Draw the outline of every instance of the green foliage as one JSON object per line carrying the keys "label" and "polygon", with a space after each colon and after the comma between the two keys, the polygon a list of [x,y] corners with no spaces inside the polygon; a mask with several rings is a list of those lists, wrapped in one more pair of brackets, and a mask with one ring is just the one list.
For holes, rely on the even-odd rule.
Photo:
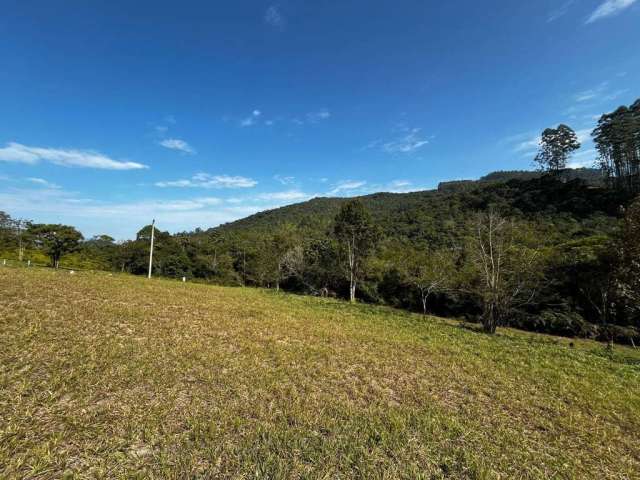
{"label": "green foliage", "polygon": [[557,175],[562,170],[566,168],[568,159],[572,153],[581,147],[576,134],[573,129],[561,123],[556,129],[550,128],[545,129],[541,136],[540,149],[534,160],[539,166],[542,171],[550,172]]}
{"label": "green foliage", "polygon": [[630,192],[640,192],[640,99],[628,107],[622,106],[612,113],[602,115],[592,135],[600,156],[600,166],[612,185],[620,189],[624,189]]}
{"label": "green foliage", "polygon": [[636,326],[640,326],[640,196],[633,202],[627,210],[619,247],[621,252],[621,260],[616,275],[616,281],[617,297],[620,303],[620,307],[629,312],[629,323]]}
{"label": "green foliage", "polygon": [[380,233],[378,229],[373,223],[370,214],[360,200],[351,200],[343,205],[335,218],[333,232],[346,263],[346,270],[350,285],[349,289],[351,302],[355,301],[357,285],[363,274],[367,259],[371,254],[379,241]]}
{"label": "green foliage", "polygon": [[34,224],[29,227],[28,232],[31,237],[34,244],[45,252],[49,257],[51,261],[51,265],[58,268],[61,257],[66,254],[74,251],[78,249],[80,242],[83,238],[82,234],[73,227],[59,224]]}

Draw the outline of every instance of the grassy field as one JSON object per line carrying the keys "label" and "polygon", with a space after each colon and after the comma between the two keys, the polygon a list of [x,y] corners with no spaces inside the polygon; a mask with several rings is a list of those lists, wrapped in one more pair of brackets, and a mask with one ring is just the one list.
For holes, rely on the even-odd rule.
{"label": "grassy field", "polygon": [[504,329],[493,338],[448,321],[366,306],[353,306],[337,301],[284,295],[254,289],[224,288],[99,273],[72,274],[44,269],[0,268],[0,478],[481,478],[640,478],[640,353],[618,346],[611,356],[598,344],[525,333]]}

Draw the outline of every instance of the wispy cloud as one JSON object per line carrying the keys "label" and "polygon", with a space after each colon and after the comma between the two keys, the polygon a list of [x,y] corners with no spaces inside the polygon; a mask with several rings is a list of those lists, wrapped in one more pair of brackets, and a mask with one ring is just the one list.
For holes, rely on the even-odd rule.
{"label": "wispy cloud", "polygon": [[429,140],[421,136],[419,128],[414,128],[410,129],[407,129],[403,135],[396,139],[382,144],[382,150],[388,153],[403,153],[410,154],[415,152],[429,143]]}
{"label": "wispy cloud", "polygon": [[606,91],[608,87],[608,82],[604,82],[599,85],[593,88],[589,89],[579,92],[574,96],[574,100],[580,103],[598,99],[603,96]]}
{"label": "wispy cloud", "polygon": [[43,187],[54,189],[58,189],[62,188],[58,185],[41,178],[33,177],[29,177],[25,180],[31,183],[39,185]]}
{"label": "wispy cloud", "polygon": [[240,122],[240,126],[245,127],[247,127],[255,125],[262,114],[263,113],[259,110],[255,109],[251,114],[251,115],[247,117]]}
{"label": "wispy cloud", "polygon": [[264,193],[257,196],[256,198],[260,200],[275,201],[294,201],[307,199],[312,197],[312,195],[306,193],[298,190],[288,190],[290,191],[272,192]]}
{"label": "wispy cloud", "polygon": [[595,148],[588,148],[588,149],[579,151],[573,155],[567,165],[568,168],[589,168],[594,166],[596,162],[598,154]]}
{"label": "wispy cloud", "polygon": [[264,22],[268,25],[277,29],[283,30],[286,25],[286,19],[282,13],[280,7],[277,5],[270,5],[267,9],[264,15]]}
{"label": "wispy cloud", "polygon": [[[36,221],[69,223],[77,226],[87,237],[96,234],[108,233],[120,239],[133,237],[138,229],[147,224],[155,217],[159,229],[175,231],[191,230],[198,226],[206,228],[241,218],[272,206],[262,203],[235,205],[226,205],[223,200],[215,197],[199,197],[179,200],[151,199],[128,202],[119,202],[99,201],[59,189],[24,189],[0,190],[0,205],[13,215],[31,218]],[[96,217],[101,222],[95,222]]]}
{"label": "wispy cloud", "polygon": [[258,182],[250,178],[240,176],[218,175],[212,175],[205,173],[199,173],[188,179],[183,179],[171,181],[165,181],[157,182],[153,185],[163,188],[250,188],[255,186]]}
{"label": "wispy cloud", "polygon": [[353,192],[363,187],[368,183],[365,181],[344,180],[332,185],[332,189],[326,193],[329,195],[337,195],[346,193]]}
{"label": "wispy cloud", "polygon": [[12,142],[7,144],[5,148],[0,148],[0,161],[21,163],[33,165],[43,162],[48,162],[59,166],[89,168],[112,170],[127,170],[148,168],[147,166],[136,162],[122,161],[115,160],[98,152],[88,150],[62,149],[43,147],[32,147]]}
{"label": "wispy cloud", "polygon": [[540,144],[541,138],[540,136],[536,136],[520,142],[514,146],[513,151],[517,153],[518,152],[531,152],[537,150]]}
{"label": "wispy cloud", "polygon": [[608,17],[619,14],[620,12],[633,5],[637,0],[606,0],[592,13],[586,21],[586,25]]}
{"label": "wispy cloud", "polygon": [[159,144],[164,147],[168,149],[180,151],[184,153],[190,154],[194,154],[197,152],[185,141],[180,139],[170,138],[160,140]]}
{"label": "wispy cloud", "polygon": [[563,4],[558,8],[550,13],[547,19],[547,22],[553,22],[566,15],[571,6],[577,1],[575,0],[569,0]]}
{"label": "wispy cloud", "polygon": [[314,112],[311,112],[307,113],[306,117],[308,122],[312,123],[316,123],[320,121],[329,119],[331,116],[331,114],[329,110],[325,108],[322,109]]}
{"label": "wispy cloud", "polygon": [[362,180],[356,181],[348,180],[339,182],[333,185],[331,190],[325,194],[329,196],[355,196],[371,194],[376,192],[399,193],[406,193],[418,191],[428,190],[429,188],[423,186],[415,185],[410,181],[403,179],[399,179],[384,183],[371,183]]}
{"label": "wispy cloud", "polygon": [[[515,153],[521,153],[528,155],[536,152],[540,146],[541,136],[530,132],[515,135],[507,138],[500,142],[502,144],[511,145],[511,150]],[[591,136],[592,128],[587,128],[583,129],[580,129],[575,132],[579,142],[583,144],[591,140]]]}
{"label": "wispy cloud", "polygon": [[394,180],[387,185],[387,190],[393,193],[404,193],[413,189],[413,183],[407,180]]}
{"label": "wispy cloud", "polygon": [[277,174],[273,176],[273,178],[280,183],[284,185],[290,185],[294,183],[295,183],[295,177],[291,176],[285,176]]}

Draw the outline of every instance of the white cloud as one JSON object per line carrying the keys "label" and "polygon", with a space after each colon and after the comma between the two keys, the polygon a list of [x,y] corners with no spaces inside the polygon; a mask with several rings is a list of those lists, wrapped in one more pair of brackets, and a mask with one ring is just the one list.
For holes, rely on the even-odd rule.
{"label": "white cloud", "polygon": [[621,89],[616,91],[615,91],[608,94],[604,96],[604,100],[612,101],[622,96],[630,91],[629,89]]}
{"label": "white cloud", "polygon": [[307,113],[306,117],[308,122],[312,123],[316,123],[320,121],[329,119],[331,117],[331,113],[328,109],[324,108],[326,109],[322,109],[315,112],[311,112]]}
{"label": "white cloud", "polygon": [[390,183],[391,188],[400,188],[407,187],[412,185],[412,182],[405,180],[395,180]]}
{"label": "white cloud", "polygon": [[593,167],[596,162],[598,156],[597,152],[593,147],[588,149],[579,151],[573,155],[567,165],[568,168],[588,168]]}
{"label": "white cloud", "polygon": [[280,183],[284,185],[290,185],[294,183],[295,183],[295,177],[291,176],[285,176],[277,174],[273,176],[273,178]]}
{"label": "white cloud", "polygon": [[379,186],[374,186],[376,191],[383,191],[391,193],[408,193],[412,192],[428,190],[429,188],[423,186],[419,186],[415,185],[411,182],[406,180],[395,180],[385,185]]}
{"label": "white cloud", "polygon": [[[541,136],[530,133],[523,133],[505,139],[500,143],[505,144],[511,144],[513,153],[521,153],[528,155],[536,152],[540,146]],[[592,127],[575,131],[578,140],[582,145],[592,140],[591,137]]]}
{"label": "white cloud", "polygon": [[348,192],[353,192],[363,187],[368,183],[365,181],[361,181],[345,180],[347,181],[342,181],[332,185],[332,189],[326,194],[331,195],[335,195],[342,194]]}
{"label": "white cloud", "polygon": [[[429,143],[429,140],[420,136],[421,129],[417,128],[405,129],[405,133],[400,137],[392,141],[388,142],[382,144],[382,150],[388,153],[394,154],[398,153],[411,154],[418,150]],[[378,144],[378,142],[373,142],[370,147]]]}
{"label": "white cloud", "polygon": [[601,19],[615,15],[634,4],[637,0],[606,0],[596,9],[586,21],[587,25]]}
{"label": "white cloud", "polygon": [[608,82],[604,82],[599,85],[593,88],[589,89],[579,92],[574,96],[574,100],[580,103],[601,98],[607,90],[608,86]]}
{"label": "white cloud", "polygon": [[196,154],[195,150],[186,142],[180,139],[168,138],[163,140],[159,142],[160,145],[168,149],[180,151],[189,154]]}
{"label": "white cloud", "polygon": [[568,1],[555,10],[550,13],[547,19],[547,22],[553,22],[557,20],[566,14],[571,6],[575,3],[575,0],[568,0]]}
{"label": "white cloud", "polygon": [[103,169],[112,170],[128,170],[149,168],[145,165],[133,162],[114,160],[98,152],[88,150],[60,149],[41,147],[32,147],[12,142],[7,144],[5,148],[0,148],[0,161],[22,163],[34,165],[42,161],[46,161],[59,166]]}
{"label": "white cloud", "polygon": [[250,116],[244,119],[240,122],[240,126],[245,127],[247,127],[255,125],[262,114],[263,113],[259,110],[255,109],[256,110],[253,110]]}
{"label": "white cloud", "polygon": [[9,191],[0,192],[0,205],[13,216],[33,219],[37,222],[51,222],[75,225],[88,237],[97,234],[107,233],[117,238],[133,238],[137,230],[150,223],[151,219],[156,218],[158,228],[175,232],[193,229],[199,227],[209,228],[223,223],[232,221],[271,207],[264,204],[226,205],[223,200],[211,197],[196,198],[184,200],[166,200],[150,199],[125,203],[96,201],[90,198],[80,197],[73,193],[58,189],[14,189]]}
{"label": "white cloud", "polygon": [[541,138],[540,136],[536,136],[525,140],[517,144],[514,148],[514,152],[528,152],[532,151],[537,150],[540,144]]}
{"label": "white cloud", "polygon": [[218,175],[212,175],[205,173],[199,173],[188,179],[183,179],[171,181],[165,181],[157,182],[153,185],[163,188],[250,188],[255,186],[258,182],[252,179],[240,176]]}
{"label": "white cloud", "polygon": [[582,144],[591,141],[591,134],[593,130],[592,128],[585,128],[587,129],[582,129],[575,131],[578,141]]}
{"label": "white cloud", "polygon": [[298,190],[290,190],[288,191],[276,192],[264,193],[257,196],[256,198],[260,200],[277,201],[290,201],[301,200],[311,198],[312,195],[302,192]]}
{"label": "white cloud", "polygon": [[277,29],[283,29],[286,24],[286,20],[282,13],[277,5],[269,6],[264,15],[264,19],[265,23]]}
{"label": "white cloud", "polygon": [[54,183],[52,183],[44,179],[35,177],[29,177],[25,179],[27,180],[27,181],[41,186],[54,189],[58,189],[62,187]]}

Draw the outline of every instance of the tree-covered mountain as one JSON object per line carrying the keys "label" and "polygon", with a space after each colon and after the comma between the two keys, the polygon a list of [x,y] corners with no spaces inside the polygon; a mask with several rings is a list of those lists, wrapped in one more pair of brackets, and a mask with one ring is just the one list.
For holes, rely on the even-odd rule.
{"label": "tree-covered mountain", "polygon": [[[575,218],[579,223],[592,216],[616,217],[620,206],[630,195],[602,188],[602,176],[599,170],[593,169],[566,170],[566,177],[560,181],[542,177],[541,172],[519,171],[494,172],[474,181],[464,181],[464,189],[451,186],[459,182],[444,182],[435,190],[404,193],[378,193],[358,197],[369,210],[373,218],[388,235],[400,235],[413,240],[441,243],[443,237],[456,237],[455,226],[476,211],[483,210],[492,204],[500,206],[506,213],[526,217],[541,214],[564,217],[568,215]],[[308,201],[258,213],[234,222],[228,223],[209,230],[221,233],[232,233],[256,230],[270,231],[285,223],[290,223],[304,229],[319,230],[328,228],[341,206],[348,200],[344,198],[315,198]]]}

